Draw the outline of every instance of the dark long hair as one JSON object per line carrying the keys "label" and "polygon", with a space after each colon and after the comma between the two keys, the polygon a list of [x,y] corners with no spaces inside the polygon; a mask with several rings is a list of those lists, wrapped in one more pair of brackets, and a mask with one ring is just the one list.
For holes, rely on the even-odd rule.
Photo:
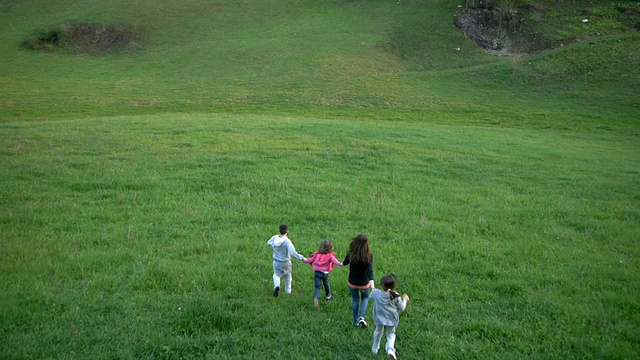
{"label": "dark long hair", "polygon": [[371,254],[368,237],[364,234],[358,234],[356,237],[352,238],[350,243],[349,250],[350,261],[353,263],[358,263],[365,264],[371,262]]}

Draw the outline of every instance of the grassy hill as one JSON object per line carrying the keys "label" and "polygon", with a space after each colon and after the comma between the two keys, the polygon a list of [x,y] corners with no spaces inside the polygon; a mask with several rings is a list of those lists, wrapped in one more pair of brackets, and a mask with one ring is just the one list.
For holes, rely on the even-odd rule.
{"label": "grassy hill", "polygon": [[[60,1],[35,6],[31,3],[2,4],[1,78],[0,119],[19,119],[89,117],[105,115],[186,112],[265,111],[362,115],[444,123],[490,123],[498,116],[501,124],[538,124],[545,127],[576,128],[589,118],[587,127],[619,127],[621,123],[635,122],[638,105],[638,36],[636,32],[591,38],[570,46],[528,57],[504,58],[493,56],[476,46],[453,25],[453,14],[460,9],[458,3],[446,1],[301,1],[171,2],[102,3],[82,6]],[[140,49],[131,53],[94,56],[64,52],[40,53],[19,48],[24,40],[57,26],[81,22],[128,25],[144,36]],[[574,43],[580,31],[564,31]],[[614,115],[615,121],[596,121]],[[544,36],[557,39],[558,33]]]}
{"label": "grassy hill", "polygon": [[[372,330],[352,327],[346,268],[338,268],[330,275],[335,299],[312,309],[313,274],[309,266],[293,262],[294,294],[272,297],[271,254],[265,243],[283,221],[289,224],[296,249],[308,257],[325,238],[333,239],[339,259],[345,256],[350,238],[363,231],[372,241],[376,282],[385,272],[398,275],[400,289],[412,298],[397,333],[399,359],[640,359],[640,249],[636,243],[640,228],[640,39],[629,16],[638,5],[632,1],[523,1],[523,36],[535,36],[554,48],[508,57],[495,56],[478,47],[454,26],[454,15],[470,1],[410,0],[112,1],[53,1],[0,1],[0,359],[309,359],[314,358],[371,359]],[[73,47],[40,52],[23,46],[77,24],[96,24],[137,34],[131,47],[104,52]]]}

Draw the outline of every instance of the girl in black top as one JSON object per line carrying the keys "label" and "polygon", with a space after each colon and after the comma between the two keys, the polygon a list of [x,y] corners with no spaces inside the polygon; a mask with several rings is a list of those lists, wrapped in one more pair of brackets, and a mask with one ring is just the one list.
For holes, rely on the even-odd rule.
{"label": "girl in black top", "polygon": [[349,250],[343,262],[343,265],[349,265],[349,271],[348,284],[353,300],[352,305],[354,325],[366,328],[367,324],[364,317],[366,312],[371,291],[374,287],[373,264],[373,256],[370,250],[368,238],[365,234],[359,234],[351,240]]}

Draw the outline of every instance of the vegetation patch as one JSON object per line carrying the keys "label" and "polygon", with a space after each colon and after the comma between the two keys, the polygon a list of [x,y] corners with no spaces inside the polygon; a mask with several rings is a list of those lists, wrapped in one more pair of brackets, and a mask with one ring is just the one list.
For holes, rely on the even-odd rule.
{"label": "vegetation patch", "polygon": [[142,36],[133,28],[123,25],[98,24],[86,23],[80,23],[78,24],[57,26],[37,34],[26,40],[23,44],[25,48],[49,52],[59,50],[65,50],[77,53],[92,54],[97,55],[107,53],[137,49],[142,47]]}

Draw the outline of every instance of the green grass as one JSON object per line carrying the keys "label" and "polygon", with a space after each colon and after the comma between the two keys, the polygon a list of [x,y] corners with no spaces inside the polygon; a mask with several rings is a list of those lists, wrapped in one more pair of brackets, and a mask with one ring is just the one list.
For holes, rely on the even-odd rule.
{"label": "green grass", "polygon": [[640,5],[637,1],[625,0],[616,2],[594,1],[588,3],[578,0],[563,0],[559,7],[557,1],[549,0],[529,1],[532,11],[523,15],[524,19],[522,26],[524,33],[536,41],[544,43],[567,44],[587,38],[592,38],[607,34],[613,34],[638,30],[640,25],[639,18]]}
{"label": "green grass", "polygon": [[[349,238],[363,231],[372,239],[376,279],[391,271],[412,299],[398,329],[398,352],[402,359],[635,359],[640,358],[640,255],[636,240],[640,230],[640,83],[638,34],[593,21],[588,26],[607,26],[604,37],[569,29],[567,46],[529,56],[498,58],[478,49],[452,26],[457,3],[448,1],[160,1],[103,1],[85,5],[59,0],[0,2],[0,305],[0,358],[16,359],[369,358],[373,331],[352,328],[346,269],[337,268],[331,276],[335,299],[312,310],[313,275],[309,266],[294,262],[294,294],[275,298],[271,295],[271,254],[266,242],[285,221],[298,250],[308,257],[325,237],[334,240],[339,258],[345,255]],[[73,22],[120,23],[139,29],[145,38],[143,50],[100,56],[80,55],[67,52],[39,53],[20,48],[20,43],[40,31]],[[550,28],[581,13],[574,0],[564,14],[547,2]],[[596,1],[589,11],[611,20],[610,2]]]}
{"label": "green grass", "polygon": [[632,136],[494,128],[457,127],[402,123],[268,116],[172,115],[47,122],[13,122],[2,125],[2,269],[3,299],[2,318],[3,358],[181,358],[202,357],[367,358],[372,333],[351,328],[345,269],[337,268],[331,278],[336,298],[316,313],[311,306],[312,274],[310,267],[294,263],[294,295],[272,298],[270,255],[266,242],[281,222],[287,222],[298,250],[309,256],[323,238],[333,238],[339,256],[344,256],[350,236],[366,231],[376,254],[376,277],[392,271],[413,299],[399,329],[399,350],[404,358],[634,358],[638,356],[638,250],[635,241],[639,228],[638,138]]}

